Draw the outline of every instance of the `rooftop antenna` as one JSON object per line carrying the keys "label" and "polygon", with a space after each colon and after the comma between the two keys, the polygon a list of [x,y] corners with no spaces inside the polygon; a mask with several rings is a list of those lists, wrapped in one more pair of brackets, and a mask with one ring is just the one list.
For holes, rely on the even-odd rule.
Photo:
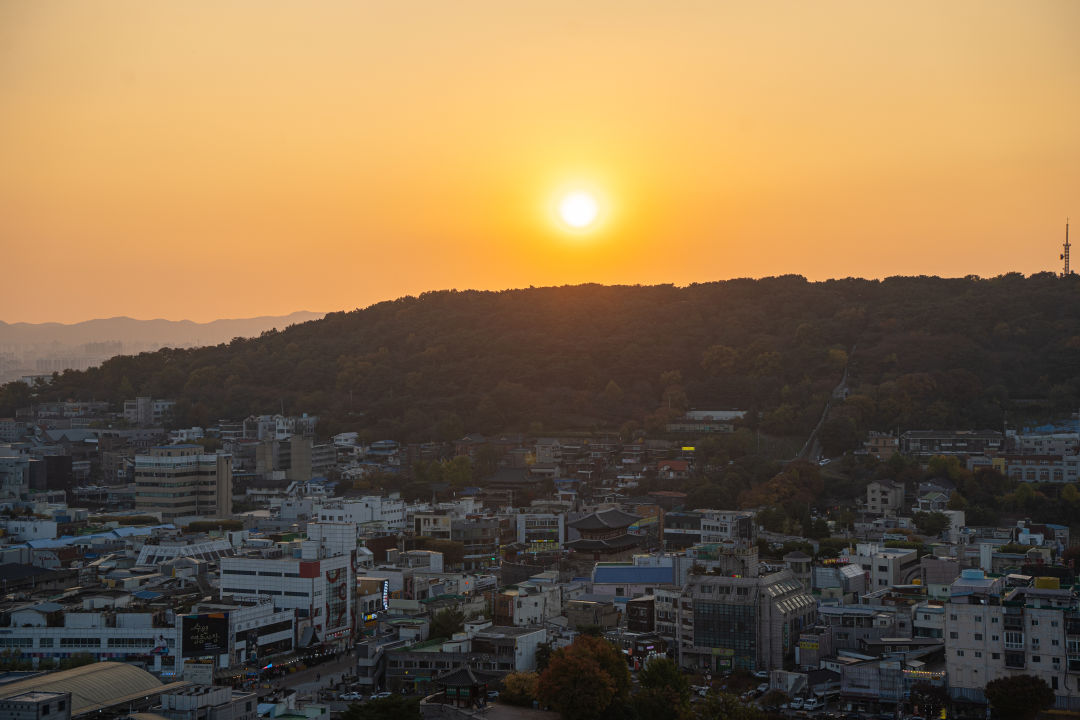
{"label": "rooftop antenna", "polygon": [[1063,276],[1067,276],[1071,274],[1070,265],[1070,246],[1068,234],[1069,234],[1069,219],[1067,218],[1066,226],[1065,241],[1063,245],[1063,251],[1060,257],[1063,261]]}

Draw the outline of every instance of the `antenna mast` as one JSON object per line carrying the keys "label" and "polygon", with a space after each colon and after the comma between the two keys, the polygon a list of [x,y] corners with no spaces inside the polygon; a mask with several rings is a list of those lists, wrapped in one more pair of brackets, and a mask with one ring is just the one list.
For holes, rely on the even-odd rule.
{"label": "antenna mast", "polygon": [[1070,263],[1070,253],[1069,232],[1069,221],[1067,217],[1065,239],[1063,247],[1063,251],[1060,257],[1063,261],[1063,276],[1067,276],[1071,274]]}

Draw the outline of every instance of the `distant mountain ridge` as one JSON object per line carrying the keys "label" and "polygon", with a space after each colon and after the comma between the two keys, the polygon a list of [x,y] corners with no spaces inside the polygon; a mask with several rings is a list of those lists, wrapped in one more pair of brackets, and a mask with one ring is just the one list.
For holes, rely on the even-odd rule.
{"label": "distant mountain ridge", "polygon": [[54,323],[8,323],[0,321],[0,383],[26,376],[85,369],[95,366],[114,356],[131,355],[167,348],[186,348],[212,346],[238,338],[256,337],[269,330],[281,330],[291,326],[322,318],[324,314],[307,311],[299,311],[283,316],[266,316],[238,319],[223,319],[202,323],[186,320],[174,321],[162,319],[140,320],[128,317],[97,319],[70,324]]}
{"label": "distant mountain ridge", "polygon": [[325,313],[299,311],[283,316],[263,316],[239,319],[220,319],[204,323],[187,320],[174,321],[162,319],[140,320],[125,316],[103,319],[96,319],[70,324],[52,322],[42,323],[7,323],[0,320],[0,344],[38,345],[43,344],[79,345],[90,343],[117,341],[125,343],[158,344],[162,347],[174,345],[209,345],[227,341],[237,337],[256,336],[269,329],[282,329],[288,326],[321,318]]}

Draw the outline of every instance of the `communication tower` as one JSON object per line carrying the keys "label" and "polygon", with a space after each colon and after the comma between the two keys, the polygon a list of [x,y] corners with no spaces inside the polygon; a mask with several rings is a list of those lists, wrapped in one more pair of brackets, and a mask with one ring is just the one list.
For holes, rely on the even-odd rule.
{"label": "communication tower", "polygon": [[1067,276],[1071,274],[1070,265],[1070,246],[1068,233],[1069,229],[1069,222],[1067,218],[1066,226],[1065,241],[1063,245],[1063,251],[1060,257],[1063,261],[1063,276]]}

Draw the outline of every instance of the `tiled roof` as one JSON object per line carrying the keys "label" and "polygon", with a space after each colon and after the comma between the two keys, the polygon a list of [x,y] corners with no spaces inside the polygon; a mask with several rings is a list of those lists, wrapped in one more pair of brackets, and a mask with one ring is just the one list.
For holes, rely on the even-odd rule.
{"label": "tiled roof", "polygon": [[601,512],[593,513],[568,524],[569,527],[580,530],[596,530],[620,528],[627,528],[642,518],[612,508]]}

